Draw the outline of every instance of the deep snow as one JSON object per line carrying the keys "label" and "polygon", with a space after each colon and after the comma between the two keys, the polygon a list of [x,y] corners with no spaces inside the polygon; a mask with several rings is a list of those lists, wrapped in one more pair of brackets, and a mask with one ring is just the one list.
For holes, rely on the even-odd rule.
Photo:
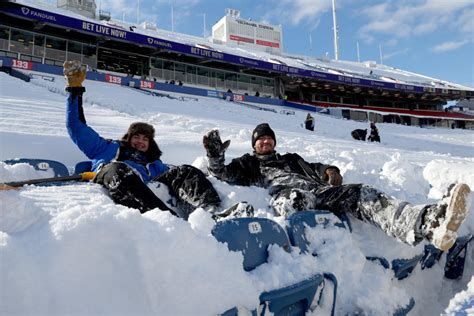
{"label": "deep snow", "polygon": [[[277,247],[271,248],[269,262],[250,272],[242,271],[242,255],[230,252],[209,234],[214,222],[203,209],[196,210],[187,222],[157,211],[141,215],[138,211],[114,204],[100,186],[89,183],[72,183],[67,185],[45,187],[29,186],[16,191],[0,191],[0,313],[48,315],[81,314],[124,315],[156,314],[163,315],[212,315],[237,305],[243,311],[256,307],[259,293],[296,282],[316,272],[329,271],[337,276],[339,283],[337,314],[361,311],[376,315],[389,314],[398,306],[406,305],[412,296],[416,302],[412,315],[433,315],[445,312],[453,313],[462,306],[472,310],[474,253],[470,247],[463,278],[456,281],[443,278],[444,256],[432,269],[422,270],[418,265],[412,275],[403,281],[394,280],[391,271],[364,259],[368,255],[384,256],[389,260],[396,258],[410,258],[423,251],[424,243],[414,247],[401,244],[370,225],[353,219],[353,233],[337,228],[309,230],[308,235],[323,255],[316,257],[298,253],[296,248],[289,254]],[[350,131],[357,128],[368,128],[368,123],[348,121],[316,113],[315,133],[307,131],[301,127],[307,112],[299,111],[290,115],[255,110],[222,100],[200,97],[198,101],[182,101],[150,96],[116,85],[86,81],[85,112],[88,124],[106,138],[120,138],[132,121],[145,121],[155,126],[158,144],[163,151],[163,162],[171,164],[191,164],[206,171],[205,153],[201,143],[204,132],[219,127],[223,139],[231,139],[226,161],[250,151],[251,132],[257,123],[268,122],[276,132],[278,152],[297,152],[309,161],[339,165],[346,183],[364,183],[372,185],[395,197],[418,204],[431,203],[440,198],[451,182],[464,182],[474,187],[474,132],[469,130],[431,129],[378,123],[382,143],[373,143],[351,140]],[[58,76],[54,82],[37,79],[25,84],[0,72],[0,160],[21,157],[54,159],[65,163],[70,169],[85,157],[68,138],[65,126],[65,105],[64,80]],[[284,226],[286,219],[274,216],[268,206],[269,196],[265,189],[253,187],[233,187],[210,177],[223,201],[223,208],[245,199],[253,204],[259,217],[269,217]],[[47,172],[39,172],[26,165],[10,166],[0,162],[0,182],[52,176]],[[461,235],[474,232],[474,218],[472,212],[461,229]],[[150,185],[166,201],[167,189]],[[329,312],[326,307],[315,309],[314,314]]]}

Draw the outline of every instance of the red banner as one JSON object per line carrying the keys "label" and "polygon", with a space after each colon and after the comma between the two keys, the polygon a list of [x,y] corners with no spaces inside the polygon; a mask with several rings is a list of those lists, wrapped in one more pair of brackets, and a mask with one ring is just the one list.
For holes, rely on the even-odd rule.
{"label": "red banner", "polygon": [[118,84],[120,85],[122,81],[122,78],[118,76],[115,76],[108,74],[107,73],[105,77],[107,82],[111,83]]}
{"label": "red banner", "polygon": [[13,59],[12,62],[12,67],[15,68],[29,70],[33,69],[32,68],[32,62],[19,60],[15,59]]}
{"label": "red banner", "polygon": [[235,35],[231,35],[229,36],[230,40],[232,40],[241,42],[252,43],[253,45],[254,41],[254,40],[250,38],[243,37]]}
{"label": "red banner", "polygon": [[240,95],[234,94],[233,99],[235,101],[244,101],[244,95]]}
{"label": "red banner", "polygon": [[140,88],[150,89],[154,89],[155,85],[155,83],[154,82],[141,80],[140,83]]}
{"label": "red banner", "polygon": [[260,40],[256,40],[256,43],[259,45],[267,46],[272,47],[278,48],[280,47],[279,43],[272,42]]}

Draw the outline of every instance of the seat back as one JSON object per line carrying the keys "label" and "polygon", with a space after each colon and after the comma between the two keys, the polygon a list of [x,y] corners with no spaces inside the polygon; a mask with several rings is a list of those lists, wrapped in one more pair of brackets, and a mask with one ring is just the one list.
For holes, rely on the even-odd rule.
{"label": "seat back", "polygon": [[325,285],[323,275],[318,273],[307,279],[289,286],[271,291],[262,293],[260,296],[260,304],[261,310],[260,315],[265,315],[269,314],[277,316],[290,315],[305,315],[312,303],[317,292],[321,293]]}
{"label": "seat back", "polygon": [[87,172],[92,171],[92,162],[90,161],[82,161],[80,162],[79,162],[75,165],[73,173],[74,175],[78,175],[84,172]]}
{"label": "seat back", "polygon": [[[219,241],[227,244],[229,250],[234,251],[241,251],[244,256],[243,266],[246,271],[250,271],[267,261],[268,255],[268,247],[272,244],[276,244],[287,250],[290,248],[288,236],[280,225],[271,220],[262,218],[238,218],[221,221],[217,223],[212,231],[213,236]],[[279,316],[288,315],[304,315],[309,309],[318,292],[318,302],[325,285],[325,275],[318,273],[308,278],[289,286],[262,293],[260,296],[260,302],[259,315],[264,315],[271,314]],[[224,313],[224,315],[236,315],[237,312],[235,308]],[[335,305],[335,295],[334,293],[333,309]],[[252,311],[252,315],[257,315],[256,311]]]}
{"label": "seat back", "polygon": [[26,163],[31,165],[37,170],[43,171],[52,170],[54,173],[54,177],[58,177],[69,176],[69,172],[66,166],[60,162],[52,160],[43,159],[20,158],[16,159],[5,160],[4,163],[12,165],[20,163]]}
{"label": "seat back", "polygon": [[237,218],[218,222],[215,226],[212,231],[213,236],[219,241],[227,244],[229,250],[234,251],[242,251],[244,258],[243,266],[246,271],[250,271],[267,261],[268,255],[268,245],[276,244],[287,250],[289,249],[289,242],[288,237],[283,228],[275,222],[271,220],[263,218]]}
{"label": "seat back", "polygon": [[325,211],[302,211],[294,213],[289,217],[288,222],[289,224],[287,230],[291,245],[294,246],[299,247],[302,252],[308,252],[309,242],[305,234],[305,228],[310,227],[312,228],[320,225],[324,228],[334,225],[335,226],[343,228],[346,228],[344,224],[333,214],[329,212]]}

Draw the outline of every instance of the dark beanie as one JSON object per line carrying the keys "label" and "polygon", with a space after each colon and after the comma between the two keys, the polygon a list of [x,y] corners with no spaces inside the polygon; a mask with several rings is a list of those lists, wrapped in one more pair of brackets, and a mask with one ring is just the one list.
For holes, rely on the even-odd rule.
{"label": "dark beanie", "polygon": [[276,145],[276,139],[274,131],[271,129],[268,123],[264,123],[257,125],[252,134],[252,146],[254,149],[257,139],[263,136],[270,136],[274,141]]}
{"label": "dark beanie", "polygon": [[142,122],[133,122],[129,127],[127,132],[122,138],[123,141],[130,142],[132,136],[140,134],[144,135],[150,139],[150,140],[154,139],[155,133],[154,127],[152,125]]}

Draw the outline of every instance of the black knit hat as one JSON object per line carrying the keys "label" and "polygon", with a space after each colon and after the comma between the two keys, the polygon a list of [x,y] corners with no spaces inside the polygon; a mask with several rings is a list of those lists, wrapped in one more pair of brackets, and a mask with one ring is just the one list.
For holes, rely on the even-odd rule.
{"label": "black knit hat", "polygon": [[129,142],[130,142],[132,136],[140,134],[144,135],[150,139],[150,140],[154,139],[155,131],[153,126],[149,124],[142,122],[133,122],[129,127],[127,132],[122,138],[122,140]]}
{"label": "black knit hat", "polygon": [[252,134],[252,146],[254,149],[257,139],[263,136],[270,136],[274,141],[276,145],[276,139],[274,131],[271,129],[268,123],[264,123],[257,125]]}

